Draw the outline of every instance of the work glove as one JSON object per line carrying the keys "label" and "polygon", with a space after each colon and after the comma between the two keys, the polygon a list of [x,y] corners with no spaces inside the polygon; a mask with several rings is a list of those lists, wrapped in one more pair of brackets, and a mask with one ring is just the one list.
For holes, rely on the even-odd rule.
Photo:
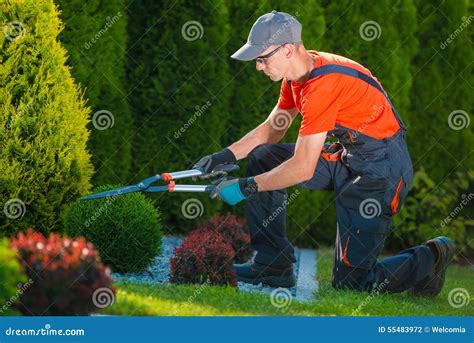
{"label": "work glove", "polygon": [[215,187],[210,194],[210,197],[213,199],[217,197],[224,201],[230,205],[234,205],[243,200],[244,200],[258,192],[258,186],[255,182],[253,177],[249,177],[247,178],[221,179],[215,182]]}
{"label": "work glove", "polygon": [[205,174],[210,173],[218,165],[232,163],[236,163],[236,158],[232,151],[226,148],[221,151],[213,154],[202,157],[193,167],[193,169],[197,169],[201,170]]}

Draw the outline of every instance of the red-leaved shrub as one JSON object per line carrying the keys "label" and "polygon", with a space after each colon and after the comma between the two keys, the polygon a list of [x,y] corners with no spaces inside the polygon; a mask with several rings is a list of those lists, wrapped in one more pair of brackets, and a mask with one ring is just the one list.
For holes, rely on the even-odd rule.
{"label": "red-leaved shrub", "polygon": [[197,228],[200,229],[208,229],[212,231],[216,231],[222,235],[224,239],[231,244],[234,250],[234,261],[237,263],[245,263],[253,256],[253,250],[250,244],[250,236],[245,229],[246,225],[246,221],[237,217],[236,215],[229,213],[226,216],[218,214],[216,214],[209,219],[200,223]]}
{"label": "red-leaved shrub", "polygon": [[235,272],[233,265],[234,252],[232,247],[219,233],[209,230],[201,229],[192,231],[185,238],[181,246],[175,248],[172,256],[170,260],[171,266],[171,274],[170,281],[176,283],[191,283],[202,284],[207,283],[217,285],[229,285],[236,287],[237,282]]}
{"label": "red-leaved shrub", "polygon": [[73,240],[55,233],[46,238],[40,233],[28,229],[26,233],[19,233],[17,237],[12,239],[11,247],[17,251],[18,259],[27,276],[29,284],[20,297],[21,302],[17,309],[25,315],[87,315],[104,307],[104,300],[110,304],[114,300],[115,290],[112,286],[112,279],[110,271],[100,260],[99,256],[92,244],[86,241],[83,237]]}

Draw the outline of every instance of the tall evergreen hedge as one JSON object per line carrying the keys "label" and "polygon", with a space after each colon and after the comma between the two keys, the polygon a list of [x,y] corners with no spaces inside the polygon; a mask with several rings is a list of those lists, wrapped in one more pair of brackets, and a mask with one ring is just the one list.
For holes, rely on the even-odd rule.
{"label": "tall evergreen hedge", "polygon": [[408,137],[410,150],[415,160],[419,160],[419,164],[424,166],[429,176],[438,182],[451,177],[455,171],[474,173],[474,159],[472,154],[474,143],[473,122],[468,125],[473,116],[474,104],[472,83],[474,52],[472,45],[473,16],[467,0],[441,2],[440,4],[426,1],[416,1],[418,15],[419,29],[417,33],[421,45],[413,66],[414,86],[411,95],[411,114],[416,120]]}
{"label": "tall evergreen hedge", "polygon": [[[221,139],[226,135],[226,122],[229,115],[229,99],[231,92],[229,88],[228,55],[227,45],[229,37],[228,13],[224,3],[199,2],[191,3],[179,0],[175,2],[135,0],[128,7],[129,25],[129,48],[128,70],[130,89],[129,101],[134,114],[133,155],[133,165],[135,180],[158,173],[189,169],[201,156],[222,149]],[[222,204],[218,202],[211,202],[205,194],[189,194],[172,193],[157,195],[157,201],[163,214],[164,221],[179,230],[191,228],[196,222],[183,216],[180,205],[189,198],[195,198],[202,203],[201,214],[204,218],[212,215]],[[179,181],[185,184],[188,180]]]}
{"label": "tall evergreen hedge", "polygon": [[89,134],[86,128],[89,110],[86,106],[81,92],[73,80],[66,64],[66,53],[56,39],[62,27],[56,7],[51,0],[9,0],[0,4],[0,24],[6,31],[0,37],[0,183],[1,187],[0,200],[2,211],[0,218],[0,235],[8,235],[31,225],[44,232],[55,227],[59,220],[59,212],[65,203],[74,198],[89,191],[92,171],[89,154],[86,150],[86,144]]}
{"label": "tall evergreen hedge", "polygon": [[68,51],[69,56],[68,63],[76,80],[85,88],[85,95],[92,110],[92,120],[89,126],[91,133],[89,144],[92,155],[92,160],[96,171],[92,181],[96,184],[117,183],[128,183],[131,165],[131,147],[132,115],[127,100],[128,92],[124,84],[125,80],[125,71],[127,35],[126,29],[127,23],[126,5],[123,1],[89,0],[85,2],[81,0],[57,0],[61,12],[61,17],[65,24],[65,28],[60,36],[60,40]]}
{"label": "tall evergreen hedge", "polygon": [[408,113],[410,99],[409,95],[412,83],[412,77],[410,67],[417,52],[418,47],[415,33],[417,26],[416,8],[411,0],[403,0],[396,2],[383,1],[373,2],[343,0],[338,2],[325,1],[325,15],[327,28],[324,37],[324,46],[328,51],[353,59],[368,68],[383,85],[406,124],[411,123]]}

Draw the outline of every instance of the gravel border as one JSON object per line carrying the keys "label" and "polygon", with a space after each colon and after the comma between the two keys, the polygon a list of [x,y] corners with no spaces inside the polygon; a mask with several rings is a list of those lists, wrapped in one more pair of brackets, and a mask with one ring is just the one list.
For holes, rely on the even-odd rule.
{"label": "gravel border", "polygon": [[150,284],[160,284],[169,282],[170,272],[170,258],[172,257],[174,248],[181,245],[183,238],[179,236],[173,236],[167,235],[163,237],[161,251],[160,255],[157,255],[146,271],[139,273],[124,273],[126,274],[113,273],[113,278],[118,281],[129,281]]}
{"label": "gravel border", "polygon": [[[153,261],[146,271],[139,273],[127,273],[125,274],[113,273],[113,278],[117,281],[129,281],[143,283],[152,285],[169,283],[170,271],[170,258],[172,257],[174,248],[181,245],[183,238],[184,237],[167,235],[163,237],[161,253],[155,257]],[[270,295],[277,289],[272,287],[261,284],[255,285],[238,281],[237,286],[240,291],[255,293],[262,293]],[[296,263],[294,265],[295,278],[298,280],[298,275],[300,263],[301,249],[295,248]],[[289,290],[292,296],[296,298],[296,286]]]}

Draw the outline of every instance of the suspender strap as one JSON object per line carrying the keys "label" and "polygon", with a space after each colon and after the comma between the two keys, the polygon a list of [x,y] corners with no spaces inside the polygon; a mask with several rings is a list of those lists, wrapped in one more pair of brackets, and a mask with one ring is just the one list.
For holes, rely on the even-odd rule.
{"label": "suspender strap", "polygon": [[[329,64],[313,69],[310,74],[309,79],[328,74],[335,73],[355,77],[369,84],[374,87],[378,90],[383,94],[390,105],[395,116],[401,128],[406,131],[406,127],[403,122],[401,118],[393,105],[384,89],[380,85],[374,78],[355,69],[350,67],[334,64]],[[291,86],[291,80],[290,83]]]}

